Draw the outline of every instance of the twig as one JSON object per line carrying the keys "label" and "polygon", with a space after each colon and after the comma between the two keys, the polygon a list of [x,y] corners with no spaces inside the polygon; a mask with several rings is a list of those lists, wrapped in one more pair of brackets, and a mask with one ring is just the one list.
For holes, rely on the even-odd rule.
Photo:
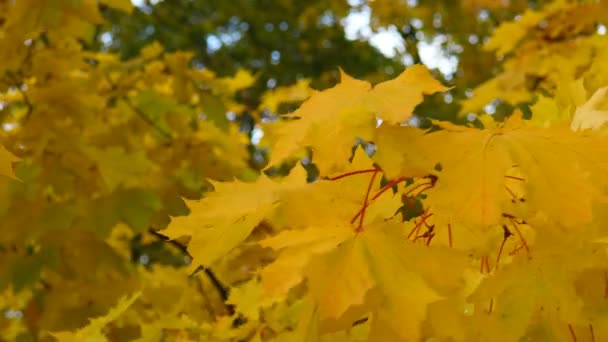
{"label": "twig", "polygon": [[[199,271],[203,270],[206,275],[218,293],[224,304],[228,298],[229,294],[229,290],[223,284],[216,276],[210,268],[204,267],[201,265],[194,270],[190,276],[191,277],[195,276]],[[191,258],[193,258],[188,251],[186,246],[182,244],[175,240],[172,240],[158,232],[152,229],[149,229],[148,232],[156,237],[162,241],[171,245],[175,247],[185,254]],[[229,304],[225,304],[226,309],[230,314],[234,314],[234,306]]]}
{"label": "twig", "polygon": [[369,195],[375,179],[378,173],[378,170],[376,170],[370,179],[367,190],[365,196],[362,208],[360,212],[360,218],[358,227],[356,231],[361,232],[363,228],[363,223],[365,215],[366,209],[368,206]]}
{"label": "twig", "polygon": [[137,115],[139,117],[150,126],[153,128],[166,139],[171,140],[173,139],[173,136],[167,131],[158,125],[142,111],[138,107],[134,105],[128,97],[124,96],[121,97],[125,100],[125,101],[128,107],[134,111]]}
{"label": "twig", "polygon": [[361,174],[369,173],[373,172],[377,172],[381,169],[375,168],[373,169],[367,169],[354,171],[346,173],[336,176],[332,177],[328,177],[327,180],[333,181],[337,180],[351,176]]}
{"label": "twig", "polygon": [[[170,140],[174,139],[171,133],[159,126],[140,109],[132,103],[132,101],[127,96],[123,95],[124,96],[120,96],[125,102],[129,108],[135,112],[139,118],[143,120],[147,124],[153,128],[166,139]],[[114,91],[118,87],[112,80],[107,73],[103,73],[104,77]]]}

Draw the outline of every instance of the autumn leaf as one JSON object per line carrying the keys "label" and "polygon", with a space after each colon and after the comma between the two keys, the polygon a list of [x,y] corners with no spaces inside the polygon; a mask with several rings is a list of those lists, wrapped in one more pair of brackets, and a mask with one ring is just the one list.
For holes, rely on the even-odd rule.
{"label": "autumn leaf", "polygon": [[305,100],[312,95],[313,91],[309,86],[310,80],[308,79],[302,79],[297,81],[294,85],[285,87],[278,87],[267,92],[262,97],[262,102],[259,108],[263,108],[275,113],[279,110],[279,104],[296,102]]}
{"label": "autumn leaf", "polygon": [[[338,147],[351,146],[355,143],[356,132],[340,132],[346,134],[336,135],[331,134],[331,130],[341,129],[341,124],[349,122],[363,124],[368,121],[371,126],[374,118],[364,110],[355,110],[362,106],[361,99],[371,87],[368,82],[356,80],[341,71],[341,82],[333,88],[325,91],[313,94],[298,110],[285,117],[295,119],[285,122],[281,122],[274,132],[277,136],[277,141],[273,147],[270,165],[275,164],[306,146],[312,146],[313,152],[327,147],[326,143],[319,146],[315,139],[319,137],[323,138],[332,137],[332,144],[338,144]],[[343,159],[335,158],[329,161],[323,160],[320,163],[328,162],[329,166],[322,166],[332,169],[332,163],[344,163]],[[336,151],[342,155],[349,152],[342,150]],[[326,124],[327,120],[334,121],[330,126]]]}
{"label": "autumn leaf", "polygon": [[236,74],[232,77],[228,77],[221,79],[226,86],[231,92],[235,92],[252,86],[256,80],[256,76],[255,78],[249,71],[243,69],[239,69]]}
{"label": "autumn leaf", "polygon": [[273,237],[261,241],[260,244],[264,247],[268,247],[281,252],[274,262],[264,268],[261,272],[261,276],[264,293],[267,297],[280,296],[286,296],[290,289],[301,282],[304,278],[304,269],[314,255],[324,253],[333,249],[349,237],[351,233],[350,227],[341,227],[321,226],[300,230],[286,230]]}
{"label": "autumn leaf", "polygon": [[[388,229],[372,226],[341,244],[334,250],[313,259],[305,269],[311,293],[319,308],[320,318],[339,318],[349,307],[364,304],[366,296],[371,289],[378,289],[384,299],[379,307],[372,308],[375,318],[386,322],[403,339],[417,339],[420,335],[420,326],[426,314],[427,305],[441,297],[419,274],[424,251]],[[397,313],[404,307],[408,308],[407,319]],[[326,282],[326,274],[332,274],[332,282]]]}
{"label": "autumn leaf", "polygon": [[371,90],[366,98],[366,106],[379,117],[389,122],[393,123],[406,122],[412,115],[415,107],[423,101],[423,95],[428,95],[439,92],[443,92],[449,89],[433,78],[425,66],[417,64],[407,68],[404,72],[392,80],[380,83]]}
{"label": "autumn leaf", "polygon": [[491,50],[496,50],[497,55],[503,55],[511,51],[527,33],[529,29],[538,23],[545,17],[544,13],[531,10],[527,10],[522,16],[519,21],[513,22],[506,22],[499,26],[494,32],[491,39],[484,45],[484,49]]}
{"label": "autumn leaf", "polygon": [[[188,216],[174,218],[171,224],[164,234],[174,239],[184,236],[192,236],[189,246],[190,253],[197,264],[209,265],[225,254],[245,239],[255,227],[277,204],[279,189],[274,182],[263,177],[254,184],[241,184],[237,182],[232,184],[215,184],[216,191],[200,201],[189,201],[188,205],[192,214]],[[256,198],[255,202],[250,200]]]}
{"label": "autumn leaf", "polygon": [[[421,324],[426,314],[428,304],[442,298],[429,284],[420,271],[420,266],[423,261],[424,255],[423,249],[403,239],[389,226],[382,229],[370,229],[362,234],[371,257],[369,261],[377,285],[384,297],[384,302],[380,307],[375,309],[375,319],[385,322],[401,338],[407,340],[416,340],[420,338]],[[405,307],[409,308],[407,316],[398,314]]]}
{"label": "autumn leaf", "polygon": [[88,325],[74,332],[61,332],[51,333],[51,335],[61,341],[110,341],[102,331],[104,327],[114,321],[130,307],[141,295],[141,293],[136,293],[132,295],[133,296],[121,298],[114,308],[108,311],[106,315],[92,319]]}
{"label": "autumn leaf", "polygon": [[[427,175],[433,170],[434,166],[423,149],[420,148],[425,132],[415,127],[388,125],[390,124],[383,124],[376,130],[374,139],[377,149],[373,156],[373,160],[379,164],[386,176],[391,179],[395,179],[402,176],[415,177],[419,177]],[[393,146],[400,146],[404,146],[397,154],[393,153]]]}
{"label": "autumn leaf", "polygon": [[[319,305],[319,313],[321,318],[339,318],[349,307],[363,304],[367,293],[375,284],[365,253],[368,253],[365,242],[356,236],[347,240],[331,251],[320,257],[314,259],[310,262],[305,271],[308,281],[310,293]],[[328,274],[332,275],[332,281],[327,283],[326,279]]]}
{"label": "autumn leaf", "polygon": [[572,130],[591,129],[600,129],[608,119],[608,111],[606,105],[606,95],[608,91],[608,86],[597,90],[588,101],[576,109],[576,111],[572,119],[571,126]]}
{"label": "autumn leaf", "polygon": [[[585,177],[600,177],[606,165],[597,157],[605,152],[606,144],[603,138],[573,133],[562,128],[556,128],[541,130],[526,126],[514,116],[504,127],[482,130],[445,123],[438,124],[443,130],[430,133],[417,140],[417,149],[424,151],[424,157],[441,169],[431,172],[439,178],[436,184],[429,183],[428,199],[426,203],[435,211],[446,217],[446,221],[487,226],[499,223],[503,214],[513,201],[521,201],[506,189],[505,179],[509,179],[508,170],[515,166],[523,176],[522,181],[528,197],[523,200],[530,212],[542,211],[560,220],[564,225],[573,226],[578,222],[585,222],[591,219],[591,196],[599,196]],[[451,151],[448,147],[458,147],[459,154]],[[418,160],[413,170],[420,169]],[[380,145],[379,149],[386,148]]]}
{"label": "autumn leaf", "polygon": [[167,230],[163,231],[166,236],[175,239],[185,236],[192,236],[188,248],[196,264],[208,266],[231,250],[248,237],[252,231],[279,203],[281,196],[290,186],[297,187],[303,184],[305,180],[300,173],[296,172],[292,177],[286,180],[288,187],[263,176],[253,183],[246,183],[238,181],[224,183],[214,182],[215,191],[199,201],[187,201],[191,214],[187,216],[174,218]]}
{"label": "autumn leaf", "polygon": [[[586,265],[591,266],[596,260],[581,243],[580,239],[574,237],[568,245],[561,245],[554,235],[537,245],[530,256],[522,255],[506,266],[500,268],[498,272],[482,281],[469,300],[479,304],[476,314],[480,320],[478,337],[483,339],[499,333],[503,342],[522,338],[531,322],[542,320],[574,324],[585,322],[583,311],[583,303],[576,293],[574,285],[574,277]],[[491,313],[487,312],[491,300],[493,302]]]}
{"label": "autumn leaf", "polygon": [[241,286],[234,288],[230,293],[227,303],[235,305],[236,311],[248,319],[257,320],[259,319],[260,309],[266,306],[270,306],[274,302],[273,298],[269,300],[262,297],[262,291],[261,284],[256,279],[252,279]]}
{"label": "autumn leaf", "polygon": [[[432,133],[426,136],[425,146],[429,154],[441,168],[437,184],[429,193],[429,197],[427,202],[432,209],[466,223],[473,223],[483,225],[490,225],[499,222],[505,204],[509,201],[504,189],[504,177],[507,170],[513,163],[505,146],[496,142],[500,133],[489,130],[465,129],[451,125],[446,125],[444,130]],[[445,147],[446,146],[459,146],[457,155]]]}
{"label": "autumn leaf", "polygon": [[152,172],[154,165],[141,152],[130,154],[119,148],[111,148],[103,150],[94,148],[89,148],[84,151],[97,165],[109,189],[113,190],[120,185],[127,187],[138,185],[143,177]]}

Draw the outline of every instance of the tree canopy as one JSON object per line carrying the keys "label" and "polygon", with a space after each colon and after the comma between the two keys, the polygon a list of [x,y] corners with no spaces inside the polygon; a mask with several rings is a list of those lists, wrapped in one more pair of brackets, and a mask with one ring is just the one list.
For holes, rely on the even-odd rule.
{"label": "tree canopy", "polygon": [[608,339],[608,259],[606,222],[608,181],[607,95],[608,3],[604,1],[394,0],[357,1],[39,0],[0,1],[0,341],[600,341]]}

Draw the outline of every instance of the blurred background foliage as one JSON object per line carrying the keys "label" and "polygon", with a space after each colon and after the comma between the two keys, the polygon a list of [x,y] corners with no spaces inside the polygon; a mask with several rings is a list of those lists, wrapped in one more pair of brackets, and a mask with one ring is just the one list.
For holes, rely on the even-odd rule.
{"label": "blurred background foliage", "polygon": [[[242,67],[251,70],[258,76],[256,86],[240,93],[241,99],[252,108],[256,108],[261,93],[268,89],[294,84],[298,79],[310,78],[312,88],[319,89],[330,87],[338,81],[337,65],[356,78],[365,78],[375,83],[394,77],[406,67],[415,63],[424,63],[445,83],[456,88],[427,102],[418,110],[432,117],[457,121],[466,120],[458,115],[458,100],[471,96],[470,89],[498,73],[495,54],[481,49],[500,22],[512,20],[528,9],[538,9],[548,1],[540,0],[466,0],[462,1],[442,0],[382,0],[368,1],[360,0],[304,1],[269,0],[249,1],[135,0],[136,7],[132,16],[109,8],[103,9],[107,22],[98,28],[94,44],[96,49],[117,52],[125,58],[136,56],[143,47],[155,41],[160,42],[168,51],[187,50],[195,52],[194,65],[211,69],[221,75],[231,75]],[[509,112],[510,108],[503,108],[497,103],[490,111]]]}

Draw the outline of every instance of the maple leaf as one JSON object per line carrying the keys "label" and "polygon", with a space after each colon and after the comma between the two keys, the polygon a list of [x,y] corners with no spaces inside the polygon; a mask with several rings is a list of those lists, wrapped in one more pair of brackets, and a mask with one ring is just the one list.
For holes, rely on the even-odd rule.
{"label": "maple leaf", "polygon": [[294,333],[288,335],[288,339],[285,341],[312,342],[319,341],[319,327],[318,310],[311,297],[306,297],[299,304],[300,318],[298,322],[297,329]]}
{"label": "maple leaf", "polygon": [[528,10],[516,21],[503,23],[494,31],[490,40],[484,45],[484,49],[489,50],[496,50],[497,55],[504,55],[514,49],[517,45],[531,29],[544,19],[558,12],[572,7],[573,6],[563,1],[557,1],[545,7],[542,11]]}
{"label": "maple leaf", "polygon": [[275,296],[283,296],[287,295],[288,290],[302,281],[304,277],[303,270],[314,254],[320,254],[328,251],[334,248],[349,237],[351,230],[349,227],[342,227],[324,226],[323,225],[300,230],[286,230],[273,237],[261,241],[259,245],[277,250],[283,250],[276,260],[261,271],[262,283],[265,294],[270,297]]}
{"label": "maple leaf", "polygon": [[[384,298],[384,302],[374,310],[374,318],[390,329],[403,340],[418,340],[421,335],[421,325],[426,316],[428,305],[442,298],[442,292],[449,287],[452,291],[454,283],[460,283],[463,269],[465,265],[460,255],[456,253],[436,253],[424,246],[412,243],[406,240],[399,229],[399,225],[389,224],[377,229],[369,229],[362,234],[366,241],[369,253],[369,261],[378,287]],[[404,307],[408,307],[407,314],[402,311]],[[443,270],[441,276],[436,275],[439,270]]]}
{"label": "maple leaf", "polygon": [[[366,256],[367,248],[363,239],[354,236],[342,243],[333,250],[320,257],[313,259],[308,265],[305,272],[308,280],[309,291],[318,304],[321,318],[339,318],[349,307],[363,304],[367,293],[375,284]],[[327,283],[326,278],[328,274],[332,274],[332,281]]]}
{"label": "maple leaf", "polygon": [[[415,127],[401,126],[383,124],[376,130],[374,140],[377,149],[373,156],[373,160],[380,165],[385,176],[390,179],[395,179],[401,176],[414,177],[419,177],[427,175],[432,171],[434,167],[428,159],[428,157],[424,150],[420,148],[425,131]],[[405,146],[398,153],[394,153],[394,146]]]}
{"label": "maple leaf", "polygon": [[[599,156],[606,153],[607,143],[604,138],[583,133],[577,134],[563,128],[540,129],[527,126],[516,114],[502,127],[481,130],[444,123],[437,124],[444,129],[427,134],[417,140],[416,149],[420,149],[428,161],[427,165],[439,165],[442,171],[432,171],[438,178],[437,184],[432,184],[425,202],[435,211],[446,218],[447,223],[456,221],[465,224],[488,226],[500,223],[502,213],[512,206],[513,196],[505,187],[506,172],[515,166],[521,173],[526,194],[525,203],[530,212],[542,211],[567,226],[572,227],[581,222],[588,222],[591,218],[592,197],[600,195],[591,185],[590,180],[597,182],[596,186],[603,187],[605,182],[602,177],[606,164]],[[420,169],[421,162],[416,161],[413,166],[414,170]],[[390,148],[379,144],[378,149]],[[407,163],[401,168],[407,171]],[[386,134],[393,134],[387,129]]]}
{"label": "maple leaf", "polygon": [[239,69],[233,77],[227,77],[219,80],[225,84],[229,91],[234,92],[250,87],[255,83],[256,77],[247,70],[243,69]]}
{"label": "maple leaf", "polygon": [[302,101],[310,97],[313,92],[311,88],[309,87],[310,81],[309,79],[299,79],[294,85],[285,87],[278,87],[268,91],[263,94],[262,101],[259,106],[259,108],[268,110],[273,113],[277,112],[280,104],[292,102]]}
{"label": "maple leaf", "polygon": [[[478,112],[493,101],[498,98],[506,102],[514,104],[529,101],[532,96],[526,88],[526,80],[525,75],[517,71],[507,69],[502,73],[476,87],[473,91],[473,97],[465,99],[461,102],[462,106],[459,113],[462,114],[474,113]],[[507,66],[511,66],[509,63]]]}
{"label": "maple leaf", "polygon": [[[392,227],[368,226],[363,232],[354,234],[333,250],[311,260],[305,271],[308,281],[310,293],[318,305],[320,318],[339,318],[351,306],[364,304],[367,293],[373,289],[378,289],[384,299],[381,306],[373,309],[379,320],[385,321],[401,338],[415,340],[419,337],[421,324],[426,314],[427,305],[441,297],[428,283],[426,275],[433,271],[424,271],[424,247],[417,246],[409,242]],[[398,314],[405,307],[409,308],[407,317]],[[327,274],[332,274],[332,282],[327,281]]]}
{"label": "maple leaf", "polygon": [[490,40],[484,45],[484,49],[489,50],[496,50],[497,55],[503,55],[511,51],[529,31],[529,29],[545,18],[546,14],[528,9],[517,22],[507,22],[503,23],[494,31]]}
{"label": "maple leaf", "polygon": [[[333,130],[341,128],[341,124],[352,123],[362,123],[369,122],[372,128],[373,116],[365,111],[348,112],[348,109],[357,108],[361,106],[362,99],[371,87],[368,82],[357,80],[341,71],[341,82],[333,88],[313,94],[308,100],[304,102],[298,110],[286,116],[288,118],[298,118],[300,119],[280,123],[278,128],[274,132],[277,136],[277,141],[274,146],[270,162],[271,165],[290,156],[298,150],[306,146],[312,146],[314,151],[325,149],[327,144],[319,145],[315,138],[323,138],[326,142],[328,136],[333,137],[332,143],[341,147],[353,145],[357,132],[344,132],[340,135],[327,134]],[[345,158],[334,157],[332,161],[321,160],[322,167],[332,168],[331,163],[344,163]],[[348,150],[333,150],[341,156],[348,155]],[[326,121],[333,121],[332,125],[327,125]]]}
{"label": "maple leaf", "polygon": [[128,187],[140,184],[142,177],[150,173],[153,169],[155,165],[151,163],[141,151],[133,153],[127,153],[121,148],[117,147],[113,147],[106,149],[100,149],[92,147],[87,147],[85,152],[97,165],[109,189],[113,190],[120,185]]}
{"label": "maple leaf", "polygon": [[540,96],[536,103],[530,108],[533,114],[531,119],[531,123],[535,123],[540,127],[549,127],[555,124],[559,124],[570,120],[571,119],[569,111],[562,109],[556,100],[552,98],[548,98],[543,96]]}
{"label": "maple leaf", "polygon": [[227,302],[228,303],[236,306],[236,311],[248,319],[257,320],[259,319],[260,310],[262,307],[269,306],[276,300],[270,299],[270,300],[262,298],[262,291],[261,284],[255,279],[253,279],[240,286],[235,287],[231,290]]}
{"label": "maple leaf", "polygon": [[109,341],[108,339],[102,331],[104,327],[118,318],[122,314],[141,296],[141,291],[128,297],[121,298],[114,308],[108,311],[106,315],[92,319],[88,325],[74,332],[59,332],[51,333],[51,335],[61,341],[100,341],[98,342]]}
{"label": "maple leaf", "polygon": [[287,191],[290,187],[297,187],[306,183],[300,172],[295,172],[286,181],[288,186],[262,176],[255,183],[246,183],[238,181],[222,183],[214,182],[215,191],[197,201],[186,201],[191,212],[188,216],[173,218],[171,224],[162,234],[174,239],[184,236],[192,237],[187,247],[194,260],[196,265],[208,266],[247,238],[253,230],[279,203],[282,192]]}
{"label": "maple leaf", "polygon": [[312,148],[314,160],[322,175],[340,171],[346,167],[351,148],[355,142],[355,138],[370,140],[377,123],[377,117],[393,122],[407,121],[412,115],[415,107],[422,102],[424,94],[430,94],[448,89],[432,78],[428,70],[423,65],[415,65],[408,68],[395,79],[378,84],[373,89],[368,82],[356,80],[341,71],[341,82],[333,88],[314,94],[296,111],[285,117],[300,119],[279,123],[279,127],[274,131],[277,137],[270,163],[271,165],[291,155],[298,150],[308,146]]}
{"label": "maple leaf", "polygon": [[189,251],[197,264],[208,266],[244,240],[261,220],[275,207],[278,202],[280,188],[276,185],[278,184],[263,176],[256,183],[250,184],[238,182],[224,184],[220,183],[213,184],[216,190],[199,201],[186,201],[191,213],[187,216],[173,218],[167,230],[162,233],[174,239],[184,236],[192,236],[189,245]]}
{"label": "maple leaf", "polygon": [[[567,234],[556,239],[557,234],[539,241],[530,255],[517,256],[510,264],[498,269],[496,273],[484,279],[476,290],[469,296],[468,300],[480,304],[475,319],[479,319],[477,337],[481,339],[501,337],[501,341],[519,340],[534,321],[541,319],[555,322],[576,324],[585,322],[583,311],[583,302],[576,292],[574,280],[580,270],[593,265],[597,260],[590,248],[577,237],[573,236],[568,240],[563,239]],[[493,301],[491,313],[487,312],[491,300]]]}
{"label": "maple leaf", "polygon": [[[462,219],[467,223],[486,225],[495,224],[500,220],[504,207],[508,200],[504,190],[504,176],[507,169],[513,165],[512,161],[505,146],[496,143],[497,132],[486,130],[468,129],[452,125],[444,125],[444,130],[432,133],[425,137],[425,149],[430,157],[440,165],[439,179],[436,185],[429,193],[428,203],[432,210],[447,215]],[[456,151],[446,148],[458,146]]]}
{"label": "maple leaf", "polygon": [[606,185],[603,175],[607,166],[600,156],[607,152],[608,142],[605,138],[584,133],[580,134],[573,133],[565,127],[539,131],[532,129],[522,129],[513,133],[515,140],[511,144],[511,153],[525,179],[525,186],[527,193],[526,203],[534,210],[540,210],[567,227],[575,227],[582,222],[589,222],[592,218],[592,212],[593,200],[601,197]]}
{"label": "maple leaf", "polygon": [[406,122],[412,115],[415,107],[423,101],[423,95],[428,95],[439,92],[443,92],[450,89],[444,86],[438,81],[434,79],[425,66],[418,64],[409,67],[394,79],[380,83],[371,90],[366,97],[366,105],[370,110],[381,118],[389,122],[393,123]]}
{"label": "maple leaf", "polygon": [[576,111],[572,119],[571,126],[572,130],[589,129],[598,129],[604,125],[608,120],[608,109],[606,106],[606,95],[608,91],[608,86],[597,90],[588,101],[576,109]]}

